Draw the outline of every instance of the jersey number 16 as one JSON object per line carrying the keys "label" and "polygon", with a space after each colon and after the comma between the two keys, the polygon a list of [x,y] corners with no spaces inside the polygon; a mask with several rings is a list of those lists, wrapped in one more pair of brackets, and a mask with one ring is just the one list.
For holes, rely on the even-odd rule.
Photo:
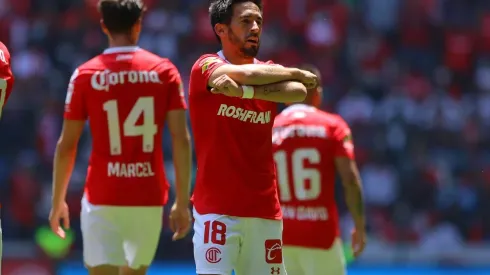
{"label": "jersey number 16", "polygon": [[[123,124],[123,129],[122,133],[124,137],[131,137],[142,136],[142,151],[148,153],[153,152],[154,148],[154,137],[157,132],[158,128],[155,122],[154,97],[140,97],[133,106],[130,111]],[[107,114],[107,118],[109,134],[109,140],[111,155],[119,155],[122,153],[121,138],[121,133],[117,100],[110,100],[104,103],[103,108]],[[135,125],[141,115],[143,115],[143,125]]]}
{"label": "jersey number 16", "polygon": [[[274,159],[276,164],[276,168],[281,202],[288,202],[292,200],[290,180],[288,172],[288,166],[291,165],[292,177],[292,185],[295,198],[300,201],[316,200],[320,195],[321,191],[321,172],[314,168],[304,168],[304,162],[307,161],[312,164],[320,164],[320,153],[317,149],[311,148],[303,148],[294,150],[290,157],[284,150],[277,151],[274,155]],[[307,181],[309,181],[309,188],[306,188]]]}

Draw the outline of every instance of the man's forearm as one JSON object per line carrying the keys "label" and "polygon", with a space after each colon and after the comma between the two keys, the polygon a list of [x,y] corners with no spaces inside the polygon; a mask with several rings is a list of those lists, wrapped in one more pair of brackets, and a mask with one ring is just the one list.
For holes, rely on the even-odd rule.
{"label": "man's forearm", "polygon": [[345,188],[345,197],[347,206],[357,228],[365,228],[365,212],[364,205],[362,188],[359,182],[354,181],[348,184],[344,184]]}
{"label": "man's forearm", "polygon": [[76,153],[76,149],[63,149],[57,146],[55,154],[54,163],[53,173],[52,200],[53,205],[57,205],[64,202],[66,195],[69,182],[71,176],[75,161]]}
{"label": "man's forearm", "polygon": [[229,76],[238,83],[242,85],[263,85],[292,80],[299,80],[300,70],[293,68],[288,68],[280,66],[261,64],[248,64],[244,65],[240,65],[240,71],[227,72],[228,77]]}
{"label": "man's forearm", "polygon": [[182,139],[172,140],[173,152],[173,160],[175,169],[176,181],[176,203],[187,207],[189,202],[192,161],[191,147],[190,138],[180,138]]}
{"label": "man's forearm", "polygon": [[266,85],[254,86],[254,98],[274,102],[283,103],[287,103],[302,102],[306,98],[307,92],[306,88],[302,83],[294,81],[282,81],[284,82],[275,83]]}

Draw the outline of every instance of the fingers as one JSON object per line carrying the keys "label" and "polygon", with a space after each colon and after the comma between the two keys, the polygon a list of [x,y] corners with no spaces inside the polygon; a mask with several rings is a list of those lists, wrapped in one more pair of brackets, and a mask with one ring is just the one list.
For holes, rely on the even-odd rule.
{"label": "fingers", "polygon": [[174,227],[172,230],[174,233],[172,237],[172,240],[175,241],[183,238],[186,236],[190,229],[190,223],[191,223],[188,217],[182,216],[184,217],[180,217],[180,219],[174,221]]}
{"label": "fingers", "polygon": [[366,244],[365,235],[357,233],[358,232],[353,232],[352,237],[352,242],[351,244],[354,256],[357,257],[361,255],[365,248]]}
{"label": "fingers", "polygon": [[365,246],[365,242],[363,241],[358,243],[357,243],[355,248],[353,249],[354,253],[353,253],[355,257],[359,257],[362,253],[364,250]]}
{"label": "fingers", "polygon": [[189,222],[187,222],[184,226],[184,224],[180,227],[177,230],[173,235],[172,240],[175,241],[184,238],[187,234],[190,228]]}
{"label": "fingers", "polygon": [[211,93],[216,94],[221,94],[224,93],[220,90],[216,88],[212,88],[211,91]]}
{"label": "fingers", "polygon": [[68,213],[63,217],[63,226],[65,229],[69,229],[70,227],[70,219]]}
{"label": "fingers", "polygon": [[226,75],[221,75],[220,77],[216,78],[213,82],[213,86],[216,88],[221,89],[225,88],[225,87],[229,81],[229,77]]}
{"label": "fingers", "polygon": [[54,219],[53,218],[50,222],[50,226],[53,233],[57,235],[59,237],[63,239],[66,237],[66,233],[65,232],[61,227],[58,218]]}

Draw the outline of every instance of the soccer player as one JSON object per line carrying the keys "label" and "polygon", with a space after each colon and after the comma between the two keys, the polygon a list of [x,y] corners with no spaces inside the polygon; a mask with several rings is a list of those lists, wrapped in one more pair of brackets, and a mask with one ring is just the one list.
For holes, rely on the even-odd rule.
{"label": "soccer player", "polygon": [[87,119],[89,123],[93,144],[82,204],[81,225],[84,248],[84,261],[91,275],[114,275],[119,274],[134,275],[145,274],[154,257],[161,231],[163,206],[167,200],[168,185],[165,174],[162,152],[162,127],[167,123],[173,141],[173,157],[176,173],[176,201],[170,212],[170,225],[174,232],[173,240],[183,238],[190,228],[189,189],[191,170],[191,153],[189,133],[186,124],[186,105],[180,76],[175,66],[167,59],[159,57],[136,46],[140,32],[144,5],[141,0],[100,0],[98,4],[101,15],[102,30],[108,36],[109,46],[104,52],[79,67],[71,77],[66,100],[63,129],[56,149],[54,164],[52,209],[50,215],[50,227],[62,238],[66,234],[60,226],[60,218],[65,229],[69,227],[68,209],[65,199],[68,184],[73,167],[79,139]]}
{"label": "soccer player", "polygon": [[277,195],[271,136],[273,121],[277,111],[276,102],[298,102],[304,100],[307,86],[316,87],[317,76],[309,72],[262,62],[255,58],[259,49],[262,26],[262,4],[260,0],[217,0],[211,2],[209,9],[212,26],[222,48],[219,53],[202,55],[191,69],[189,107],[198,165],[193,201],[194,207],[194,255],[198,274],[228,275],[234,270],[237,275],[260,274],[285,274],[282,257],[282,215]]}
{"label": "soccer player", "polygon": [[[346,202],[355,223],[355,229],[352,233],[353,254],[357,256],[363,251],[366,240],[362,192],[358,169],[354,157],[354,149],[350,128],[340,116],[319,110],[322,94],[321,87],[308,90],[308,95],[303,103],[289,106],[276,117],[274,125],[272,138],[280,198],[282,205],[284,224],[283,240],[284,244],[284,256],[287,272],[294,275],[345,274],[345,266],[343,250],[339,235],[338,217],[334,194],[335,170],[339,173],[345,190]],[[319,72],[315,67],[307,65],[302,68],[313,72],[320,78]]]}
{"label": "soccer player", "polygon": [[[12,71],[11,72],[10,54],[6,46],[0,41],[0,118],[1,118],[4,105],[5,105],[9,97],[13,87],[14,81],[14,77]],[[2,248],[3,244],[2,243],[2,235],[1,222],[0,225],[0,274],[1,272],[1,268]],[[1,211],[1,204],[0,209]]]}

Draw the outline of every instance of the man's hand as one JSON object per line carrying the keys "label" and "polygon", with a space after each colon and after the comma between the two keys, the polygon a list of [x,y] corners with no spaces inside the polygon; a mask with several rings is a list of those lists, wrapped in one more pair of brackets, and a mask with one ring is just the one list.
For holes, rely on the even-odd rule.
{"label": "man's hand", "polygon": [[189,231],[191,226],[191,216],[189,208],[186,206],[181,206],[174,204],[171,209],[169,217],[170,225],[171,230],[174,232],[172,239],[174,241],[181,239],[185,237]]}
{"label": "man's hand", "polygon": [[222,94],[231,97],[242,97],[243,95],[243,91],[240,85],[239,85],[232,79],[227,75],[225,74],[220,76],[213,81],[213,87],[210,91],[214,94]]}
{"label": "man's hand", "polygon": [[[61,204],[57,205],[53,205],[53,207],[50,212],[49,217],[50,226],[52,231],[58,236],[64,239],[66,236],[66,232],[63,230],[69,229],[70,227],[69,212],[68,206],[65,201]],[[63,220],[63,229],[60,225],[60,221]]]}
{"label": "man's hand", "polygon": [[354,229],[352,232],[352,236],[351,244],[353,253],[356,258],[362,253],[366,245],[366,233],[364,229]]}
{"label": "man's hand", "polygon": [[299,70],[298,74],[297,75],[297,80],[304,84],[304,86],[308,89],[313,89],[317,87],[318,85],[318,76],[308,71],[304,70]]}

